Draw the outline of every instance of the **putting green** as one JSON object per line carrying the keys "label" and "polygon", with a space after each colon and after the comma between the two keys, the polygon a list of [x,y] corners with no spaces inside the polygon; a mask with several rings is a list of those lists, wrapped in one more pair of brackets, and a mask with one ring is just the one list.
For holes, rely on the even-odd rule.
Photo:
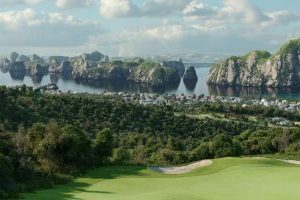
{"label": "putting green", "polygon": [[204,168],[195,170],[189,174],[181,175],[163,175],[149,170],[145,167],[135,166],[111,167],[104,167],[91,171],[83,177],[75,180],[71,183],[51,189],[28,194],[24,194],[25,200],[65,200],[69,199],[84,200],[169,200],[254,200],[282,200],[286,199],[293,200],[299,200],[300,196],[300,166],[289,164],[280,161],[267,159],[237,158],[226,158],[215,160],[213,164]]}

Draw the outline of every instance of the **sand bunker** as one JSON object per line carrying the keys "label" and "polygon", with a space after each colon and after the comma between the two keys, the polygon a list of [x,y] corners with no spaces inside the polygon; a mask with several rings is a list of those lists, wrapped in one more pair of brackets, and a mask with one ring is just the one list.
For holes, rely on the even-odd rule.
{"label": "sand bunker", "polygon": [[[286,163],[300,165],[300,161],[294,160],[290,160],[280,159],[276,159],[279,161],[285,162]],[[251,157],[254,159],[268,159],[270,158],[260,157]]]}
{"label": "sand bunker", "polygon": [[280,159],[280,161],[281,161],[292,164],[300,165],[300,161],[292,160],[284,160]]}
{"label": "sand bunker", "polygon": [[159,172],[165,174],[182,174],[190,172],[196,169],[208,166],[212,164],[214,162],[211,160],[203,160],[198,162],[184,166],[176,167],[150,167],[151,170]]}

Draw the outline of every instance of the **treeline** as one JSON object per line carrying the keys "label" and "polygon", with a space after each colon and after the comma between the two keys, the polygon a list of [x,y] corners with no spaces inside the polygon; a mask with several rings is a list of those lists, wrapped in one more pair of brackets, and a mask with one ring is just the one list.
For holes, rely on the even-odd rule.
{"label": "treeline", "polygon": [[118,97],[101,95],[81,94],[48,95],[27,87],[23,86],[16,88],[0,87],[0,198],[16,196],[21,192],[30,191],[40,188],[46,188],[55,184],[67,182],[72,176],[82,173],[87,169],[105,164],[181,164],[202,159],[245,155],[270,154],[279,152],[298,153],[300,149],[300,129],[288,129],[260,127],[250,123],[244,123],[207,119],[202,120],[190,118],[184,115],[175,116],[173,106],[144,106],[125,102]]}

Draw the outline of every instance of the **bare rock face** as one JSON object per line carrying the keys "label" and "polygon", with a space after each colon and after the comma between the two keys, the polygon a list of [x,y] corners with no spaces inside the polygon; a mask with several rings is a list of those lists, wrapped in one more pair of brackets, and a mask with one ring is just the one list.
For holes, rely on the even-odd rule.
{"label": "bare rock face", "polygon": [[46,72],[46,71],[45,67],[44,67],[37,63],[36,63],[32,64],[32,65],[30,69],[30,74],[33,76],[43,76]]}
{"label": "bare rock face", "polygon": [[0,67],[2,72],[4,73],[8,72],[10,67],[11,63],[9,59],[5,57],[3,57],[2,59],[1,57],[0,63]]}
{"label": "bare rock face", "polygon": [[73,72],[72,73],[75,78],[75,76],[77,77],[82,76],[90,67],[90,66],[87,55],[85,54],[83,54],[83,55],[75,57],[71,59],[71,64],[73,68]]}
{"label": "bare rock face", "polygon": [[56,73],[60,71],[60,67],[64,61],[68,60],[71,58],[64,56],[50,56],[49,59],[48,63],[49,65],[49,72],[54,73]]}
{"label": "bare rock face", "polygon": [[207,83],[223,86],[256,86],[279,87],[293,87],[300,86],[300,43],[300,39],[297,40],[293,40],[282,46],[280,50],[274,55],[264,51],[254,51],[242,57],[231,57],[224,61],[214,66],[210,71]]}
{"label": "bare rock face", "polygon": [[71,64],[73,68],[73,75],[76,76],[82,74],[83,74],[88,70],[94,68],[101,67],[99,66],[103,63],[108,63],[109,61],[109,60],[108,56],[104,56],[104,55],[97,51],[94,52],[89,54],[86,54],[86,53],[79,56],[73,57],[71,60]]}

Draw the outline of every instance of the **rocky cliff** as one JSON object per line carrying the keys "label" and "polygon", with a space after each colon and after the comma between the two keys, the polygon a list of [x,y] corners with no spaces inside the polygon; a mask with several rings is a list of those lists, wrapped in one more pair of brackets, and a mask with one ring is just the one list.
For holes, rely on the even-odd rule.
{"label": "rocky cliff", "polygon": [[24,62],[20,62],[16,61],[17,62],[13,62],[10,67],[9,70],[10,76],[11,74],[12,79],[17,80],[23,80],[25,76],[26,70],[26,66],[25,68]]}
{"label": "rocky cliff", "polygon": [[65,61],[67,61],[71,58],[64,56],[50,56],[48,59],[49,68],[49,72],[53,73],[57,73],[60,72],[60,68],[62,64]]}
{"label": "rocky cliff", "polygon": [[43,66],[37,63],[33,63],[29,69],[29,73],[33,76],[42,76],[47,73],[48,69],[47,66]]}
{"label": "rocky cliff", "polygon": [[279,87],[295,87],[300,86],[300,39],[295,40],[292,40],[282,46],[278,52],[273,55],[265,51],[253,51],[244,56],[238,57],[231,57],[224,61],[214,66],[210,71],[207,83],[223,86],[256,86]]}
{"label": "rocky cliff", "polygon": [[188,89],[194,89],[198,81],[198,76],[197,76],[195,68],[192,66],[190,66],[186,71],[183,77],[183,81],[185,85],[186,85]]}
{"label": "rocky cliff", "polygon": [[128,79],[137,83],[141,83],[149,85],[155,87],[164,87],[170,85],[176,85],[180,83],[180,76],[176,68],[170,67],[163,67],[159,64],[157,63],[147,62],[143,62],[136,67],[131,70],[131,73]]}
{"label": "rocky cliff", "polygon": [[48,73],[49,69],[49,66],[43,58],[38,56],[39,55],[34,54],[31,56],[24,55],[20,55],[16,52],[12,52],[9,57],[9,58],[4,57],[0,59],[0,64],[1,70],[5,72],[9,71],[10,73],[19,74],[27,73],[32,76],[42,76]]}
{"label": "rocky cliff", "polygon": [[42,76],[49,72],[52,75],[61,75],[65,78],[72,79],[79,81],[98,84],[104,81],[115,82],[127,82],[156,87],[166,87],[179,85],[182,76],[185,70],[184,64],[180,61],[167,61],[160,63],[158,62],[146,61],[140,58],[136,58],[129,60],[116,60],[110,61],[108,57],[97,51],[90,53],[85,53],[81,55],[73,57],[59,56],[50,56],[47,60],[35,54],[31,56],[21,55],[15,52],[11,53],[10,59],[4,58],[0,60],[0,64],[1,70],[9,69],[11,72],[15,74],[20,72],[28,74],[35,78],[38,82]]}
{"label": "rocky cliff", "polygon": [[121,61],[117,60],[109,62],[109,59],[104,57],[100,54],[94,53],[94,55],[98,55],[99,60],[93,56],[92,60],[90,56],[87,56],[92,54],[86,54],[70,59],[72,60],[71,64],[73,68],[72,74],[73,78],[79,81],[92,81],[96,82],[103,81],[108,81],[117,82],[126,81],[133,82],[139,84],[144,84],[149,85],[155,87],[163,87],[169,85],[180,84],[180,76],[177,68],[173,66],[168,67],[166,66],[162,67],[160,63],[148,62],[141,60],[139,62],[131,61]]}
{"label": "rocky cliff", "polygon": [[26,72],[26,68],[24,64],[24,62],[19,61],[15,61],[17,62],[12,63],[9,70],[11,72],[20,72],[24,73]]}

